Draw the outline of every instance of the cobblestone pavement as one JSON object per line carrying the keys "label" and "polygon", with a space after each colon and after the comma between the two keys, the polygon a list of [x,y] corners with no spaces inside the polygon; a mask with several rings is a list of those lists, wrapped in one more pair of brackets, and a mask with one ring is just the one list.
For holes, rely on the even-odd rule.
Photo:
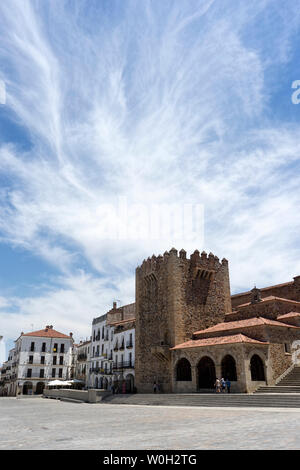
{"label": "cobblestone pavement", "polygon": [[168,407],[71,403],[34,397],[18,399],[14,398],[0,398],[0,449],[116,449],[120,450],[155,449],[274,449],[300,449],[300,409],[238,409],[183,407]]}

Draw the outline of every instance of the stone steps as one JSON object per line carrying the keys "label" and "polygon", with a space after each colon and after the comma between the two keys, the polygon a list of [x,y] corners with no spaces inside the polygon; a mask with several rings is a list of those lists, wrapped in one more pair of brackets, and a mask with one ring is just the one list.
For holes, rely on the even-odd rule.
{"label": "stone steps", "polygon": [[148,394],[122,395],[115,395],[107,397],[101,402],[104,404],[116,404],[139,405],[162,406],[187,406],[210,407],[259,407],[292,408],[300,408],[300,394],[262,394],[264,393],[250,395],[246,394],[202,394],[160,394],[156,395]]}
{"label": "stone steps", "polygon": [[280,394],[285,393],[290,393],[295,394],[300,393],[300,386],[281,386],[277,385],[279,386],[262,386],[254,393],[276,393]]}
{"label": "stone steps", "polygon": [[300,394],[300,367],[297,366],[292,369],[279,383],[273,386],[260,386],[255,392],[255,394]]}

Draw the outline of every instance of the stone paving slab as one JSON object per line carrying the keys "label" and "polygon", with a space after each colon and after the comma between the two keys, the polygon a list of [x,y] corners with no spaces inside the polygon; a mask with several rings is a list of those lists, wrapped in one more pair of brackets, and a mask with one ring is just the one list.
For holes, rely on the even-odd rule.
{"label": "stone paving slab", "polygon": [[73,403],[40,398],[26,399],[0,398],[0,449],[101,449],[124,450],[185,449],[189,450],[202,449],[300,449],[300,409],[211,408],[164,406],[145,406]]}

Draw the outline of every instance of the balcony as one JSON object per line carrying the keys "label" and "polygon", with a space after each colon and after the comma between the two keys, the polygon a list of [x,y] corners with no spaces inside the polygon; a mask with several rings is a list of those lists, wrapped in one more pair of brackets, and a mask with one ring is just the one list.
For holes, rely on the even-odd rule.
{"label": "balcony", "polygon": [[127,341],[126,344],[126,348],[128,349],[133,348],[133,342],[131,341]]}
{"label": "balcony", "polygon": [[77,360],[80,361],[86,361],[87,359],[87,355],[85,354],[80,354],[77,356]]}
{"label": "balcony", "polygon": [[131,368],[133,369],[134,367],[134,362],[132,361],[123,361],[125,362],[115,363],[113,365],[113,370],[117,371],[118,370],[128,369]]}
{"label": "balcony", "polygon": [[123,351],[125,348],[124,343],[122,343],[119,349],[121,351]]}

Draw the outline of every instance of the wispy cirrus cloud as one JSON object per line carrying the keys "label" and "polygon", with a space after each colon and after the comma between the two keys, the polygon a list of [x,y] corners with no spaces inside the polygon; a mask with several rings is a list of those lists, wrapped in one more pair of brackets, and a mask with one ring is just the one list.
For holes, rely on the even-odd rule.
{"label": "wispy cirrus cloud", "polygon": [[[116,204],[121,196],[131,204],[169,204],[173,202],[203,204],[205,211],[205,246],[199,246],[198,240],[176,240],[177,248],[210,250],[230,261],[233,290],[289,279],[300,271],[298,241],[299,225],[299,131],[286,114],[272,119],[270,76],[275,70],[280,80],[280,66],[293,58],[295,35],[299,28],[299,15],[292,1],[285,10],[271,1],[243,2],[188,1],[180,2],[136,2],[53,1],[49,4],[33,1],[1,3],[0,37],[1,77],[6,82],[8,119],[15,119],[16,139],[0,146],[0,173],[2,177],[0,224],[1,239],[7,243],[34,252],[58,269],[56,286],[32,297],[9,296],[6,301],[15,307],[14,315],[2,307],[2,328],[12,336],[16,323],[56,322],[62,328],[86,331],[86,310],[93,315],[104,312],[110,305],[113,292],[123,301],[134,300],[133,268],[146,256],[171,248],[173,240],[166,246],[166,240],[119,240],[102,234],[108,225],[102,206]],[[281,29],[282,43],[273,30]],[[26,151],[20,145],[25,139],[27,144]],[[116,228],[111,224],[111,236]],[[88,295],[82,295],[82,285]]]}

